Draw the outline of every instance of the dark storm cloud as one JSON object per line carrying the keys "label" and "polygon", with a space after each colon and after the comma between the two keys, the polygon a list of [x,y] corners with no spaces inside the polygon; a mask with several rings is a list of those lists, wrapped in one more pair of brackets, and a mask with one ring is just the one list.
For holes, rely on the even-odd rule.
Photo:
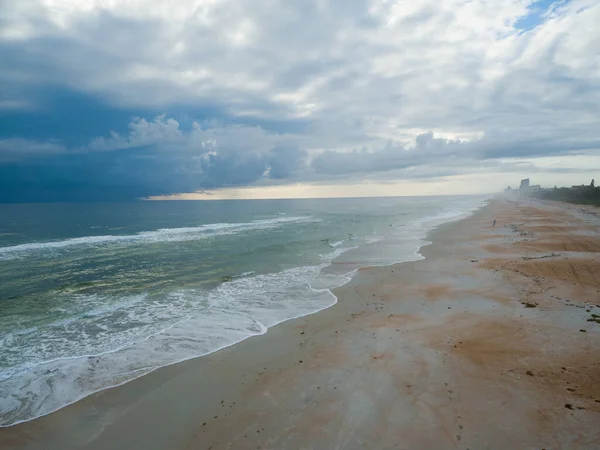
{"label": "dark storm cloud", "polygon": [[[292,177],[296,172],[306,170],[306,152],[295,146],[278,146],[262,128],[230,126],[220,130],[214,127],[207,130],[200,128],[196,122],[191,130],[183,131],[176,120],[159,117],[152,121],[137,119],[131,123],[128,135],[113,134],[110,138],[95,140],[86,146],[68,149],[56,144],[12,139],[0,141],[0,202],[37,201],[129,200],[149,196],[227,186],[243,186],[265,178],[280,180]],[[217,140],[223,134],[234,139],[217,144]]]}
{"label": "dark storm cloud", "polygon": [[75,0],[0,0],[0,184],[2,201],[92,199],[126,199],[225,186],[351,179],[416,178],[469,173],[474,170],[501,171],[537,170],[535,166],[516,165],[506,159],[567,156],[579,151],[599,152],[600,55],[597,49],[600,4],[591,0],[560,2],[510,0],[461,2],[385,2],[370,0],[289,2],[180,0],[166,8],[161,0],[92,3]]}
{"label": "dark storm cloud", "polygon": [[269,154],[269,176],[274,179],[286,179],[291,177],[297,172],[305,170],[307,159],[307,152],[299,148],[287,146],[289,147],[277,147],[272,149]]}

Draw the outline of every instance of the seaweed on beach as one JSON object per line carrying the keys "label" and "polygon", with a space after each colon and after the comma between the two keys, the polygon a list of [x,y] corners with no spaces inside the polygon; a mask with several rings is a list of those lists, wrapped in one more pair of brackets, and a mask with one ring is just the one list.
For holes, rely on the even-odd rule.
{"label": "seaweed on beach", "polygon": [[535,308],[539,305],[536,303],[526,302],[524,301],[520,303],[527,308]]}
{"label": "seaweed on beach", "polygon": [[586,320],[588,321],[586,322],[594,322],[600,324],[600,315],[592,313],[590,318]]}

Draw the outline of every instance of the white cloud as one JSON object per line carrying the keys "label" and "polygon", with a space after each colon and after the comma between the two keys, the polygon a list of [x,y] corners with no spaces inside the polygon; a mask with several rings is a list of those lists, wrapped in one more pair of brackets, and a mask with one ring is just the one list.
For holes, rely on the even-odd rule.
{"label": "white cloud", "polygon": [[[543,22],[529,31],[515,28],[519,20],[528,14],[534,0],[345,0],[285,1],[183,0],[169,3],[159,0],[11,0],[0,33],[0,44],[25,47],[36,61],[23,66],[19,59],[10,68],[10,83],[18,83],[27,74],[27,83],[52,83],[102,95],[114,105],[126,107],[150,106],[165,110],[183,106],[216,105],[234,120],[304,120],[308,128],[295,134],[264,131],[261,127],[197,123],[185,132],[177,121],[164,117],[134,120],[127,136],[117,134],[94,141],[89,148],[111,150],[148,145],[191,149],[204,154],[208,142],[217,142],[217,152],[264,153],[277,146],[292,145],[306,149],[312,162],[329,150],[330,174],[343,172],[344,165],[360,168],[364,158],[383,171],[414,165],[434,167],[458,157],[467,171],[479,161],[502,157],[530,157],[598,148],[600,106],[600,3],[596,0],[560,1],[543,16]],[[431,130],[437,138],[460,139],[462,144],[438,141],[438,146],[411,152],[417,136]],[[32,71],[31,64],[44,70]]]}
{"label": "white cloud", "polygon": [[129,125],[129,132],[127,136],[122,136],[118,133],[112,131],[110,138],[98,137],[92,141],[89,145],[80,150],[86,151],[89,150],[118,150],[148,146],[154,146],[158,145],[163,146],[170,145],[172,146],[185,143],[185,138],[179,127],[179,123],[175,120],[171,118],[166,118],[164,115],[156,117],[153,121],[149,122],[144,118],[135,118]]}
{"label": "white cloud", "polygon": [[129,123],[127,136],[111,131],[109,137],[98,137],[92,140],[89,144],[79,148],[78,152],[122,150],[150,146],[170,151],[194,151],[200,154],[209,153],[233,153],[254,152],[263,153],[279,145],[288,145],[301,139],[290,135],[270,133],[257,126],[231,125],[224,125],[214,121],[208,121],[203,123],[193,122],[190,129],[184,130],[178,121],[165,115],[160,115],[151,120],[138,117]]}

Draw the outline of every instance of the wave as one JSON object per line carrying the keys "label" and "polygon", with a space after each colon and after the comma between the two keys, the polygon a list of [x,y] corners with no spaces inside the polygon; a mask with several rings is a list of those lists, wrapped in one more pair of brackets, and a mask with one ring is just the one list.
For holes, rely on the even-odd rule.
{"label": "wave", "polygon": [[308,221],[312,220],[312,216],[285,217],[281,216],[274,218],[242,223],[222,223],[208,224],[195,227],[167,228],[150,231],[145,231],[130,235],[115,235],[87,236],[47,242],[35,242],[5,247],[0,247],[0,260],[6,260],[19,258],[26,254],[37,252],[52,251],[79,246],[103,246],[111,244],[177,242],[203,239],[240,233],[245,231],[262,230],[270,229],[279,227],[286,223]]}
{"label": "wave", "polygon": [[[235,344],[250,337],[266,333],[269,328],[282,322],[311,314],[334,305],[338,300],[331,290],[348,282],[357,270],[341,273],[331,272],[332,262],[346,252],[355,250],[358,246],[344,246],[344,241],[326,242],[333,251],[321,255],[321,264],[296,267],[269,274],[243,273],[229,277],[227,281],[210,290],[196,289],[182,289],[167,293],[158,298],[146,294],[112,299],[91,295],[80,295],[76,304],[85,306],[76,320],[56,321],[25,332],[36,332],[40,346],[26,345],[25,334],[12,333],[1,346],[12,351],[6,354],[11,367],[0,376],[3,392],[12,392],[11,396],[0,401],[0,427],[13,425],[48,414],[98,391],[123,384],[164,366],[205,355]],[[398,256],[395,263],[423,258],[418,252],[428,231],[439,224],[460,218],[474,210],[464,208],[413,222],[410,227],[414,232],[402,231],[406,239],[406,253]],[[181,237],[193,229],[196,234],[226,232],[264,227],[276,227],[288,221],[313,220],[309,216],[280,218],[237,224],[215,224],[198,227],[171,229],[167,235]],[[130,235],[130,238],[165,230]],[[342,269],[347,270],[350,266],[342,264]]]}
{"label": "wave", "polygon": [[79,295],[78,302],[85,303],[90,310],[65,320],[54,321],[35,329],[38,345],[28,345],[27,337],[16,333],[10,333],[0,338],[0,344],[10,350],[4,357],[11,366],[0,371],[2,390],[13,394],[0,403],[0,426],[9,426],[47,414],[101,390],[130,381],[161,367],[208,354],[239,342],[250,337],[266,333],[269,328],[285,321],[308,315],[332,306],[337,300],[330,290],[348,281],[349,277],[328,275],[324,288],[312,288],[313,282],[319,278],[321,270],[345,250],[338,248],[322,257],[321,265],[300,266],[269,274],[243,273],[211,290],[183,289],[168,293],[159,299],[145,294],[115,299],[93,295]]}

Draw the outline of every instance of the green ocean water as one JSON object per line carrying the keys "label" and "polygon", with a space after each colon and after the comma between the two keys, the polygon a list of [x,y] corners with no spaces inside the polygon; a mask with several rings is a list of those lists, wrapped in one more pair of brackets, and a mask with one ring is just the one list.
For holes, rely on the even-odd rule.
{"label": "green ocean water", "polygon": [[203,355],[264,332],[275,324],[331,306],[337,300],[329,290],[348,281],[358,267],[419,259],[418,251],[430,229],[441,223],[463,217],[482,204],[482,197],[416,197],[402,198],[183,202],[148,202],[101,204],[34,204],[0,205],[0,425],[6,426],[44,415],[99,390],[126,382],[164,365]]}

